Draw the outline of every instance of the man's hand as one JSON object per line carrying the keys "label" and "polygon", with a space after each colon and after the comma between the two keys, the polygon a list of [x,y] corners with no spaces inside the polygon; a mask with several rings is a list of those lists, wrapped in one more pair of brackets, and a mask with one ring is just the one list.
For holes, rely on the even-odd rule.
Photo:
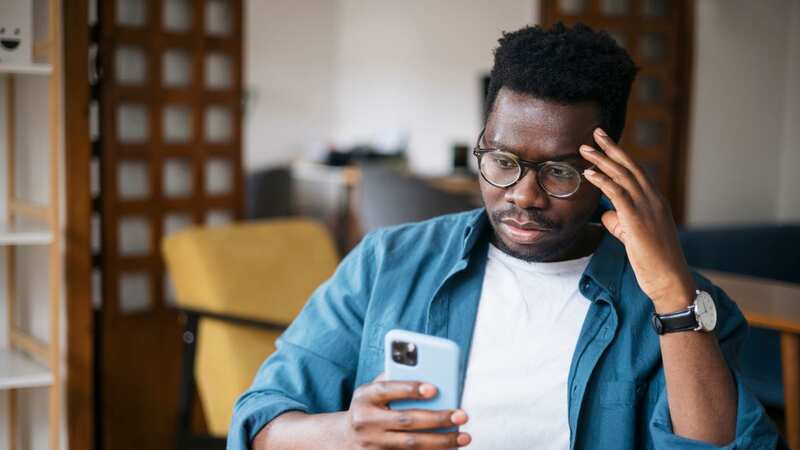
{"label": "man's hand", "polygon": [[628,257],[642,291],[653,301],[656,311],[660,313],[674,312],[688,307],[694,299],[694,283],[678,241],[676,227],[668,205],[663,196],[654,187],[641,168],[599,128],[594,133],[595,140],[606,154],[584,144],[580,150],[585,159],[594,164],[599,171],[588,169],[583,172],[589,182],[595,185],[609,198],[616,210],[604,213],[601,220],[606,228],[625,245]]}
{"label": "man's hand", "polygon": [[253,442],[254,450],[279,450],[284,449],[301,450],[346,449],[350,450],[411,449],[430,450],[447,449],[466,446],[472,441],[468,433],[451,432],[443,433],[422,431],[431,429],[446,428],[462,425],[467,422],[467,415],[461,410],[430,411],[421,409],[413,410],[390,410],[387,405],[389,401],[415,399],[430,399],[436,395],[436,389],[433,385],[415,382],[386,381],[380,376],[372,382],[356,389],[349,410],[322,414],[309,414],[298,411],[289,411],[276,417],[259,432]]}
{"label": "man's hand", "polygon": [[387,407],[389,401],[432,398],[436,393],[436,388],[430,384],[400,381],[384,381],[381,376],[374,381],[355,390],[350,408],[346,415],[347,421],[348,448],[359,449],[445,449],[466,446],[472,439],[467,433],[452,432],[442,433],[421,431],[440,428],[448,428],[466,423],[468,418],[463,410],[432,411],[420,409],[404,410],[392,410]]}
{"label": "man's hand", "polygon": [[[606,228],[625,245],[627,255],[641,289],[653,302],[656,311],[661,314],[684,309],[692,303],[694,294],[694,283],[679,244],[675,225],[667,204],[638,165],[600,129],[595,129],[594,138],[606,154],[585,145],[580,148],[582,155],[600,171],[584,170],[585,177],[609,198],[617,210],[604,213],[601,220]],[[685,332],[659,336],[660,340],[670,414],[674,432],[680,436],[721,445],[731,442],[736,437],[737,394],[733,379],[720,351],[715,335],[711,333]]]}

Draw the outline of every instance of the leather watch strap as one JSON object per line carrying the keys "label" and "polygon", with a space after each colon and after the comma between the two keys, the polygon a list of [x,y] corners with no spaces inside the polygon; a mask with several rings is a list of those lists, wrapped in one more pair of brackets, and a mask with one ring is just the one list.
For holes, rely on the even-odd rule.
{"label": "leather watch strap", "polygon": [[673,313],[661,315],[654,313],[652,319],[654,328],[659,335],[667,333],[693,330],[697,329],[698,325],[697,319],[695,315],[694,308],[690,307],[685,310]]}

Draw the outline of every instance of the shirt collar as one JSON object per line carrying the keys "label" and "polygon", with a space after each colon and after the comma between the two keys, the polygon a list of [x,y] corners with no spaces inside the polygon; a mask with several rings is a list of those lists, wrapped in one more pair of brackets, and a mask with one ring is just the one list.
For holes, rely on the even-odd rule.
{"label": "shirt collar", "polygon": [[[589,298],[594,299],[597,295],[586,295],[592,294],[589,280],[609,293],[610,300],[614,301],[617,297],[622,276],[627,260],[627,256],[623,244],[606,231],[581,278],[580,290]],[[488,238],[488,229],[490,225],[485,207],[468,212],[467,223],[464,232],[463,245],[461,255],[462,259],[467,259],[474,249],[481,238]]]}
{"label": "shirt collar", "polygon": [[467,225],[464,230],[463,245],[461,253],[461,259],[468,259],[469,256],[482,236],[485,236],[485,231],[487,231],[490,226],[487,214],[485,208],[481,208],[468,212]]}
{"label": "shirt collar", "polygon": [[598,247],[594,253],[581,279],[580,290],[589,298],[594,300],[597,296],[593,295],[589,296],[591,290],[588,281],[591,280],[604,290],[610,294],[609,300],[614,301],[618,298],[619,289],[623,272],[627,263],[627,256],[623,244],[609,233],[605,232],[601,241]]}

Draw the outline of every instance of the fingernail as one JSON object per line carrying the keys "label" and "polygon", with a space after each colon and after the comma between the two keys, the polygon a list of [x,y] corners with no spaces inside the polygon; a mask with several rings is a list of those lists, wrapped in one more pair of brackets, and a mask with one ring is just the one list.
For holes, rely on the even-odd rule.
{"label": "fingernail", "polygon": [[582,151],[589,153],[591,152],[595,152],[596,150],[590,146],[586,145],[582,145],[579,149]]}
{"label": "fingernail", "polygon": [[465,412],[460,410],[456,410],[451,416],[451,420],[454,424],[461,425],[467,422],[467,416]]}
{"label": "fingernail", "polygon": [[457,444],[460,446],[464,446],[470,443],[471,441],[471,437],[469,434],[465,433],[460,433],[457,438]]}
{"label": "fingernail", "polygon": [[423,396],[427,397],[435,395],[436,389],[433,385],[429,384],[421,384],[419,388],[419,393]]}
{"label": "fingernail", "polygon": [[600,136],[607,137],[607,135],[604,131],[604,130],[600,128],[596,128],[595,131],[596,134]]}
{"label": "fingernail", "polygon": [[582,173],[587,176],[592,176],[596,174],[597,173],[593,170],[591,169],[587,169]]}

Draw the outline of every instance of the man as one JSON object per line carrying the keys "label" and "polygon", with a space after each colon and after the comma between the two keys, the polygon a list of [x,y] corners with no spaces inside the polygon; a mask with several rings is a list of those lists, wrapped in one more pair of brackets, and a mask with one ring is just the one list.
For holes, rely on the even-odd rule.
{"label": "man", "polygon": [[[251,388],[237,403],[228,448],[285,449],[442,449],[466,446],[483,449],[774,448],[779,438],[757,401],[744,389],[735,373],[735,355],[748,327],[736,305],[706,279],[690,272],[682,254],[668,206],[639,166],[617,144],[625,121],[626,103],[636,70],[629,56],[607,35],[577,24],[573,29],[558,25],[548,30],[531,26],[503,36],[495,54],[488,99],[491,111],[475,148],[485,209],[388,229],[368,235],[343,261],[333,277],[316,291],[298,318],[278,342],[278,351],[265,362]],[[434,397],[437,387],[422,383],[384,381],[382,336],[395,327],[453,339],[461,348],[462,407],[453,411],[394,411],[386,406],[392,400]],[[461,427],[450,433],[429,433],[423,429]],[[593,214],[601,214],[602,225],[590,222]],[[598,208],[609,200],[613,209]]]}

